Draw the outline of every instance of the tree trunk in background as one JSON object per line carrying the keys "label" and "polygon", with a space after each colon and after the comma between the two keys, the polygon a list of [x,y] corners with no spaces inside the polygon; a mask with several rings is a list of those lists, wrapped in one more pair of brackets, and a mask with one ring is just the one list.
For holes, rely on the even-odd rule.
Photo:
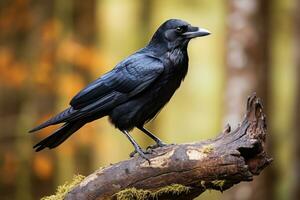
{"label": "tree trunk in background", "polygon": [[[225,102],[229,102],[225,109],[225,123],[236,124],[241,116],[244,108],[242,103],[251,93],[256,92],[262,97],[265,107],[268,105],[269,89],[269,46],[270,12],[269,1],[265,0],[229,0],[228,26],[227,49],[228,50],[226,58],[227,66],[227,82],[225,98]],[[226,199],[247,200],[256,200],[273,199],[274,177],[269,179],[267,177],[273,175],[271,166],[260,177],[256,177],[252,183],[244,183],[225,193]],[[268,139],[268,151],[271,155],[271,141],[272,133]],[[268,107],[266,111],[268,114]]]}
{"label": "tree trunk in background", "polygon": [[255,91],[261,96],[263,96],[264,102],[267,95],[265,95],[266,90],[266,86],[257,88],[262,82],[266,82],[267,74],[265,73],[269,60],[267,51],[268,47],[268,38],[265,38],[266,30],[267,29],[264,24],[265,18],[263,18],[263,10],[259,0],[245,0],[241,1],[237,0],[229,0],[228,26],[227,49],[228,50],[226,58],[227,66],[227,73],[226,102],[232,102],[227,105],[226,111],[225,122],[233,123],[238,121],[242,114],[243,106],[239,107],[235,105],[241,105],[245,98],[251,93]]}
{"label": "tree trunk in background", "polygon": [[141,2],[140,0],[139,13],[138,11],[139,17],[139,24],[140,37],[139,45],[144,46],[145,46],[146,43],[148,43],[152,35],[151,28],[151,18],[153,9],[153,5],[154,1],[152,0],[142,0]]}
{"label": "tree trunk in background", "polygon": [[[3,148],[5,157],[0,156],[1,165],[3,164],[8,166],[6,171],[1,170],[4,175],[0,177],[4,183],[0,183],[1,198],[6,199],[22,199],[27,200],[32,199],[36,199],[35,195],[43,190],[43,186],[36,177],[36,172],[33,167],[36,154],[32,154],[32,135],[26,134],[29,128],[34,126],[36,118],[37,105],[41,104],[46,107],[44,102],[40,103],[37,100],[42,98],[37,90],[34,84],[35,67],[37,63],[37,55],[41,42],[41,37],[38,37],[44,22],[51,16],[52,2],[48,1],[41,4],[37,3],[33,5],[31,1],[8,1],[1,4],[1,8],[0,13],[8,19],[12,20],[9,25],[5,30],[1,29],[0,40],[1,51],[9,51],[11,58],[8,68],[17,70],[10,72],[11,77],[20,76],[24,78],[18,85],[1,84],[0,107],[0,113],[3,117],[0,121],[1,148]],[[51,177],[48,181],[47,189],[51,188]],[[51,93],[46,100],[51,101]],[[13,12],[19,17],[14,18]],[[9,120],[3,120],[7,115]],[[12,183],[6,181],[14,179]],[[1,67],[6,67],[3,63]],[[38,185],[38,190],[34,187]]]}
{"label": "tree trunk in background", "polygon": [[[60,24],[62,30],[61,31],[57,43],[58,44],[63,42],[70,38],[70,33],[72,33],[73,29],[74,22],[73,15],[74,2],[71,0],[66,0],[62,1],[60,0],[56,0],[54,4],[55,5],[54,10],[54,16]],[[75,164],[74,155],[73,149],[69,146],[71,142],[65,143],[56,151],[56,171],[57,169],[56,178],[56,184],[58,185],[63,183],[72,177],[74,173],[74,168]],[[68,102],[65,92],[59,91],[64,84],[63,79],[69,74],[73,73],[73,66],[68,63],[62,62],[61,60],[57,59],[58,62],[54,64],[56,64],[58,81],[57,82],[58,85],[56,86],[58,90],[57,99],[56,103],[57,107],[56,113],[60,112],[65,107]],[[56,47],[59,48],[59,46]]]}
{"label": "tree trunk in background", "polygon": [[[79,0],[75,0],[74,3],[74,29],[75,39],[85,48],[93,49],[96,45],[96,0],[84,0],[86,1]],[[76,147],[75,157],[77,169],[75,170],[77,173],[84,174],[90,173],[91,169],[93,169],[92,165],[92,161],[93,157],[92,154],[94,148],[89,144],[80,144],[79,147]],[[92,67],[90,66],[85,66],[83,71],[82,67],[75,66],[75,71],[72,73],[76,73],[80,77],[84,78],[85,85],[92,81],[94,79],[91,75],[91,70],[84,70]]]}
{"label": "tree trunk in background", "polygon": [[296,7],[294,15],[295,19],[295,32],[294,30],[295,35],[294,52],[295,60],[295,64],[296,68],[295,73],[297,82],[296,85],[295,105],[294,120],[294,127],[293,131],[294,135],[293,139],[294,143],[294,150],[293,155],[294,161],[292,191],[292,200],[298,200],[300,197],[300,122],[299,124],[300,116],[300,53],[299,55],[300,49],[300,18],[299,14],[300,10],[300,1],[296,1]]}
{"label": "tree trunk in background", "polygon": [[74,3],[74,29],[76,36],[79,40],[82,43],[86,45],[95,46],[96,32],[96,0],[87,0],[83,1],[79,0],[75,0]]}
{"label": "tree trunk in background", "polygon": [[[34,121],[34,117],[27,118],[34,113],[34,101],[32,101],[32,96],[30,92],[33,89],[32,80],[28,79],[24,84],[23,88],[20,92],[20,96],[22,100],[21,108],[18,114],[18,119],[16,120],[16,124],[15,135],[16,133],[15,148],[14,146],[17,156],[17,162],[16,189],[14,193],[14,198],[17,199],[31,200],[33,197],[32,193],[27,191],[32,191],[32,184],[31,180],[32,174],[31,165],[32,155],[31,153],[32,149],[31,138],[27,136],[24,131],[28,127],[32,126]],[[19,35],[22,38],[17,45],[23,46],[23,48],[19,49],[16,47],[14,48],[20,51],[15,53],[20,56],[17,58],[26,62],[30,60],[30,53],[28,53],[33,51],[33,46],[29,44],[30,38],[30,31],[25,31]],[[29,13],[29,4],[23,8]],[[32,66],[29,66],[27,70],[31,73],[33,70]]]}

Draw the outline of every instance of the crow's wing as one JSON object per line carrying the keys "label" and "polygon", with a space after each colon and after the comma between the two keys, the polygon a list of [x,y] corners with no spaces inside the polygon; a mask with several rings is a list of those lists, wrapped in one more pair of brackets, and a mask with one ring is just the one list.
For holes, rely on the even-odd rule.
{"label": "crow's wing", "polygon": [[71,106],[62,112],[31,130],[29,131],[33,132],[54,124],[65,122],[70,122],[79,119],[83,119],[86,117],[91,117],[95,113],[100,116],[109,110],[143,91],[151,85],[159,76],[163,71],[164,68],[162,62],[158,59],[148,55],[136,54],[126,59],[118,65],[112,70],[90,84],[73,98],[70,103]]}
{"label": "crow's wing", "polygon": [[107,109],[117,105],[138,94],[143,91],[151,85],[159,76],[163,71],[164,68],[162,63],[159,59],[152,57],[148,55],[140,54],[136,54],[126,59],[118,65],[111,71],[107,73],[87,86],[86,88],[81,91],[71,100],[70,104],[74,109],[79,110],[83,112],[90,111],[95,109],[99,111]]}

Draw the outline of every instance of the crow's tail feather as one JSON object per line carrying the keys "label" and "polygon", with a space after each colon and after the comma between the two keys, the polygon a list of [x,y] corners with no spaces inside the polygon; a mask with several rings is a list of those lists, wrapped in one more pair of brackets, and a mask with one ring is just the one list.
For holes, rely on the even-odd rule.
{"label": "crow's tail feather", "polygon": [[76,131],[82,127],[85,123],[74,121],[76,122],[66,123],[57,130],[51,135],[44,139],[34,146],[36,152],[40,151],[47,147],[50,149],[54,148],[61,144],[62,143]]}
{"label": "crow's tail feather", "polygon": [[34,128],[29,131],[29,133],[37,131],[46,127],[52,125],[58,124],[64,122],[73,116],[76,112],[77,111],[70,107],[55,116],[47,121]]}

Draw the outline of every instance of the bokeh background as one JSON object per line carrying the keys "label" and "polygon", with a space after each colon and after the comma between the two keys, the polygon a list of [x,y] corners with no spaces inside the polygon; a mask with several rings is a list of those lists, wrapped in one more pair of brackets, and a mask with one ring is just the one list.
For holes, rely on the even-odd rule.
{"label": "bokeh background", "polygon": [[[204,193],[197,199],[235,199],[239,200],[286,199],[300,199],[300,166],[300,120],[300,47],[300,2],[295,0],[144,0],[0,0],[0,199],[20,199],[25,200],[38,199],[43,196],[53,194],[58,186],[71,179],[74,174],[87,175],[100,167],[126,159],[133,149],[127,139],[104,118],[84,127],[57,149],[35,153],[32,148],[34,144],[54,131],[57,127],[47,128],[36,134],[27,134],[28,130],[65,108],[73,96],[88,83],[112,68],[121,60],[146,44],[155,30],[161,23],[170,18],[179,18],[212,31],[212,35],[194,40],[189,45],[190,66],[188,75],[179,90],[155,120],[149,123],[147,127],[168,143],[179,143],[196,141],[216,137],[227,122],[235,127],[243,115],[247,96],[256,91],[263,100],[268,122],[268,151],[274,158],[273,164],[251,183],[244,183],[222,193],[212,191]],[[145,148],[151,141],[138,131],[134,131],[133,135]]]}

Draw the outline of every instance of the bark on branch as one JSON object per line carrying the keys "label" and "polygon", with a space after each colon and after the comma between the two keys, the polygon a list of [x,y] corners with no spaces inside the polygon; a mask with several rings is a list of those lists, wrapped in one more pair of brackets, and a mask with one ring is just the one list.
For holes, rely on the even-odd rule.
{"label": "bark on branch", "polygon": [[65,199],[162,199],[193,199],[208,189],[223,191],[242,181],[251,181],[254,175],[258,175],[272,160],[266,153],[264,149],[266,134],[266,124],[265,117],[260,99],[255,94],[248,98],[245,118],[234,131],[231,131],[229,124],[225,129],[218,137],[212,140],[192,143],[171,145],[157,149],[150,157],[151,164],[139,157],[126,160],[97,171],[87,177],[76,187],[69,192]]}

